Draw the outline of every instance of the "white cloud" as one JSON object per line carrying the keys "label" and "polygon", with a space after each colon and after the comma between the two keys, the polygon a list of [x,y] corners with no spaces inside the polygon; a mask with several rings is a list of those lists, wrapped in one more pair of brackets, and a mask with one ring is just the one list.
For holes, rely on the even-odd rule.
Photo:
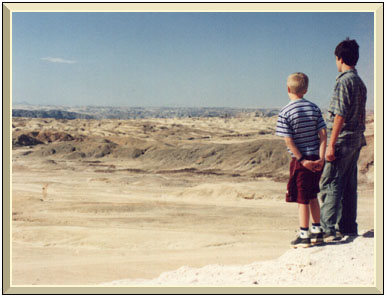
{"label": "white cloud", "polygon": [[76,61],[70,60],[66,60],[61,58],[45,57],[46,58],[41,58],[41,60],[48,61],[48,62],[57,63],[72,64],[76,63]]}

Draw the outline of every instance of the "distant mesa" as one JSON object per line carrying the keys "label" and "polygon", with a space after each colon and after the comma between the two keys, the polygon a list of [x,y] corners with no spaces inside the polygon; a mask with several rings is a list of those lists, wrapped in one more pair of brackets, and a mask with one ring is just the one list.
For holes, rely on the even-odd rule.
{"label": "distant mesa", "polygon": [[76,119],[94,119],[95,117],[91,115],[76,113],[77,112],[72,112],[60,110],[29,110],[17,109],[13,109],[12,112],[12,117],[17,117],[38,118],[44,118],[65,119],[69,120]]}
{"label": "distant mesa", "polygon": [[243,116],[254,117],[271,117],[278,114],[279,109],[238,108],[206,107],[130,107],[97,107],[93,106],[77,107],[57,107],[52,110],[52,107],[31,105],[25,106],[18,106],[12,110],[12,117],[41,118],[68,119],[66,120],[79,119],[135,119],[158,118],[183,118],[214,117],[227,118]]}

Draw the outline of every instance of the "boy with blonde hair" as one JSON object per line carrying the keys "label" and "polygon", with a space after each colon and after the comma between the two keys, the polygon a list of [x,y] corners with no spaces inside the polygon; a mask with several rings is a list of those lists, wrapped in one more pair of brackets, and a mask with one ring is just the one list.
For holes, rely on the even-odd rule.
{"label": "boy with blonde hair", "polygon": [[[323,242],[323,235],[320,223],[320,209],[317,197],[319,190],[319,182],[324,163],[327,139],[326,126],[320,110],[317,105],[303,98],[308,89],[308,77],[303,73],[297,72],[290,75],[287,80],[287,90],[290,101],[279,113],[276,130],[276,135],[284,137],[285,142],[292,159],[290,166],[290,179],[287,187],[286,202],[298,202],[300,232],[298,237],[290,243],[294,247],[308,247],[312,243],[317,244]],[[309,225],[310,215],[311,214],[312,224],[311,235],[309,232]]]}

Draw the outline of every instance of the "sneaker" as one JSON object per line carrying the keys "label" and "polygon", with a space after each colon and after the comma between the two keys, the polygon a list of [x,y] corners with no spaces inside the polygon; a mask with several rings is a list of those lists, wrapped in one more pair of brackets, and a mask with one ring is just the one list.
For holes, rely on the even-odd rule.
{"label": "sneaker", "polygon": [[339,234],[336,234],[336,232],[330,232],[332,231],[324,233],[323,238],[324,242],[340,241],[342,238],[343,237]]}
{"label": "sneaker", "polygon": [[310,238],[302,238],[299,236],[293,241],[291,241],[291,243],[292,247],[297,248],[297,247],[301,247],[305,248],[310,246],[311,245],[311,241]]}
{"label": "sneaker", "polygon": [[313,233],[311,231],[310,237],[311,243],[316,245],[321,244],[324,242],[324,238],[322,237],[324,237],[323,232]]}

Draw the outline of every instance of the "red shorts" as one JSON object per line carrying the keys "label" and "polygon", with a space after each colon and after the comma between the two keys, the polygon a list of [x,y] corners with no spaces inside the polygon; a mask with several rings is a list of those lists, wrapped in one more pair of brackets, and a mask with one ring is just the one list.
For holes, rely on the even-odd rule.
{"label": "red shorts", "polygon": [[[311,199],[317,198],[317,193],[320,193],[319,182],[321,177],[322,171],[313,172],[309,170],[302,165],[293,157],[290,166],[290,178],[287,187],[286,202],[296,202],[302,204],[308,204]],[[305,159],[310,160],[318,160],[320,156],[306,156]]]}

